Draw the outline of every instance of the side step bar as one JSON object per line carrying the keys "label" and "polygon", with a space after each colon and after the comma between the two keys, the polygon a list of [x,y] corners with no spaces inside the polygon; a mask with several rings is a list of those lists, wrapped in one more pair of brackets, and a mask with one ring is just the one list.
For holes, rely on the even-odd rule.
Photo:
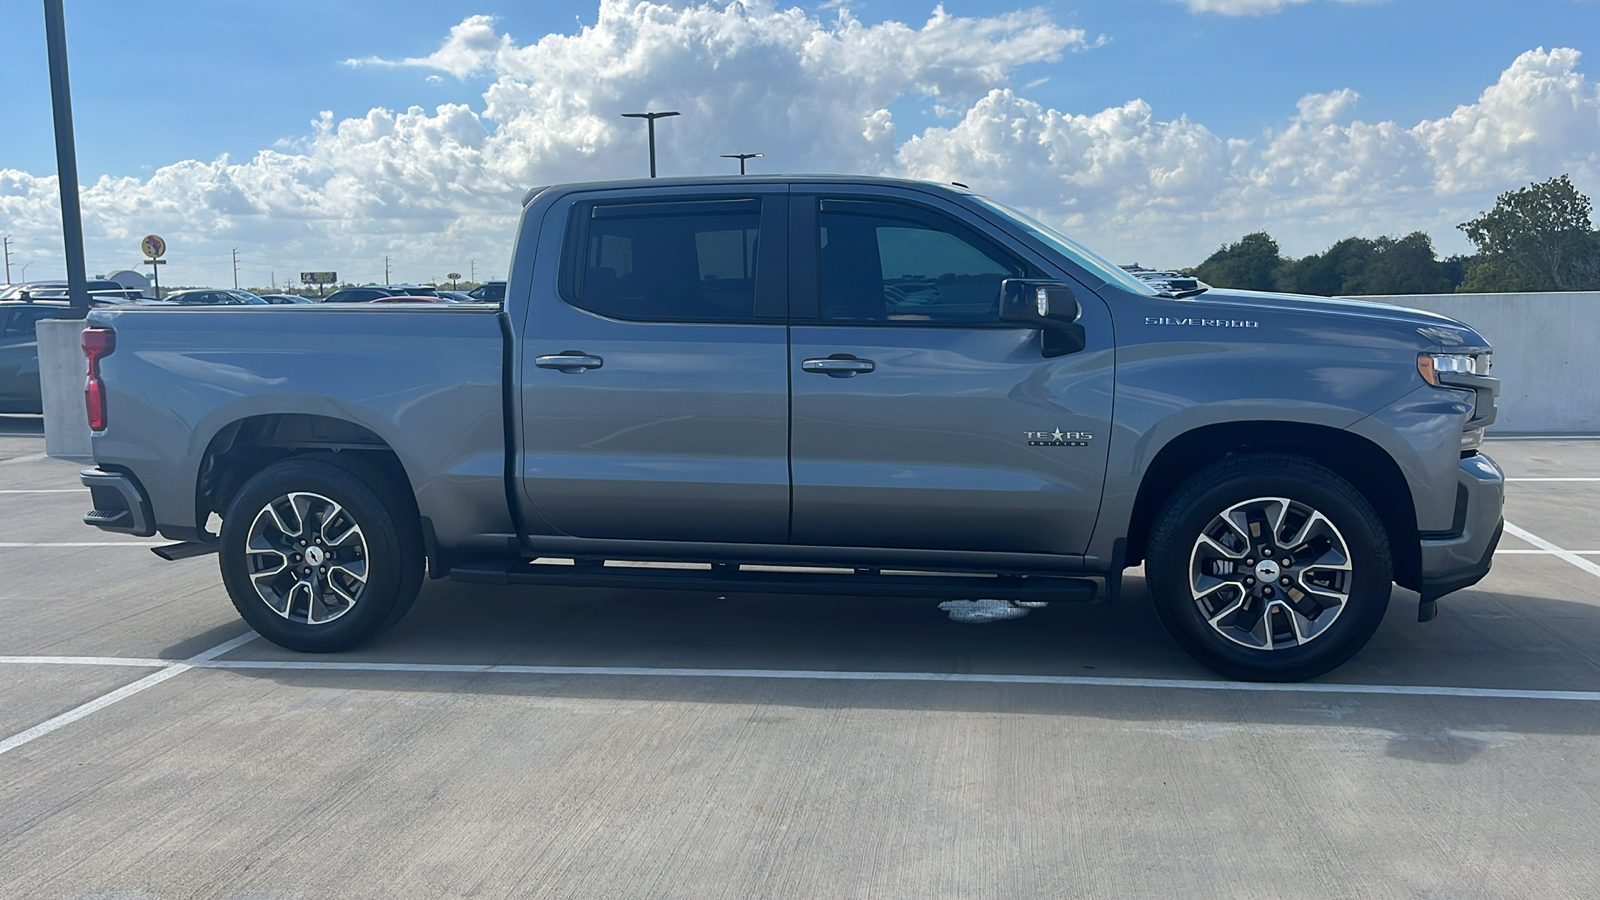
{"label": "side step bar", "polygon": [[947,599],[990,599],[1069,602],[1093,601],[1097,584],[1087,579],[1046,576],[987,576],[882,574],[873,569],[861,569],[849,574],[814,571],[773,571],[744,568],[734,564],[714,564],[711,569],[686,569],[633,566],[574,565],[531,563],[523,565],[470,564],[450,569],[451,580],[467,583],[503,585],[536,585],[746,593],[830,594]]}

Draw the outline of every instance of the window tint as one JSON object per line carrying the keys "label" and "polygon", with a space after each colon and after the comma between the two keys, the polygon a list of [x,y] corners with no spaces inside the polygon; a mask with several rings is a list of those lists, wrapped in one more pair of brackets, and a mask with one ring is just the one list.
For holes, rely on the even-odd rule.
{"label": "window tint", "polygon": [[909,206],[902,214],[889,204],[825,201],[819,215],[819,288],[822,318],[833,321],[927,323],[989,323],[997,321],[1001,281],[1025,274],[1022,265],[969,236],[959,224]]}
{"label": "window tint", "polygon": [[597,206],[589,208],[586,233],[576,259],[570,300],[577,306],[612,318],[652,321],[747,321],[754,318],[756,257],[760,217],[759,200],[733,200]]}
{"label": "window tint", "polygon": [[54,310],[44,309],[14,309],[4,327],[3,337],[7,339],[22,338],[31,340],[36,338],[36,323],[41,319],[50,317]]}

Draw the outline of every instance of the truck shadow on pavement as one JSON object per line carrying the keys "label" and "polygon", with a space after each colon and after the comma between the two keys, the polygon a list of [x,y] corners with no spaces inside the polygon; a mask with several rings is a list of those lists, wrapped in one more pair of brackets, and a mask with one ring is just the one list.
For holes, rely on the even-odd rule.
{"label": "truck shadow on pavement", "polygon": [[[357,650],[326,656],[292,653],[258,640],[229,655],[231,659],[857,672],[933,672],[1207,680],[1217,677],[1188,659],[1163,633],[1138,577],[1130,577],[1124,600],[1116,606],[1068,604],[1042,609],[1023,619],[986,625],[953,624],[929,601],[828,597],[777,597],[559,589],[539,591],[430,582],[411,614],[389,634]],[[1060,717],[1063,739],[1070,739],[1072,717],[1087,717],[1182,746],[1194,742],[1258,740],[1310,732],[1324,753],[1370,755],[1381,741],[1383,755],[1425,763],[1460,764],[1535,734],[1600,735],[1600,719],[1587,701],[1185,689],[1134,686],[613,675],[562,675],[306,670],[234,670],[235,674],[294,687],[456,695],[457,701],[493,696],[573,702],[744,704],[753,706],[751,723],[786,724],[785,708],[843,711],[862,709]],[[1600,689],[1600,607],[1554,599],[1469,591],[1454,595],[1438,621],[1415,623],[1415,594],[1396,589],[1387,621],[1363,653],[1320,681],[1342,684],[1413,685],[1591,691]],[[1513,609],[1523,628],[1484,627],[1508,616]],[[209,638],[225,639],[235,633],[219,628]],[[183,641],[187,653],[205,641]]]}

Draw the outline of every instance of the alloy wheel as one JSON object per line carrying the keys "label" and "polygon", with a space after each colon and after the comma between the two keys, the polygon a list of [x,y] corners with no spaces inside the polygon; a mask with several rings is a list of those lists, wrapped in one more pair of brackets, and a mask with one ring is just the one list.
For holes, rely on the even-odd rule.
{"label": "alloy wheel", "polygon": [[1215,632],[1231,642],[1252,649],[1274,651],[1305,645],[1328,632],[1348,604],[1353,576],[1350,550],[1342,534],[1324,514],[1303,502],[1281,497],[1259,497],[1232,505],[1211,519],[1196,538],[1190,557],[1189,575],[1192,597],[1201,616]]}

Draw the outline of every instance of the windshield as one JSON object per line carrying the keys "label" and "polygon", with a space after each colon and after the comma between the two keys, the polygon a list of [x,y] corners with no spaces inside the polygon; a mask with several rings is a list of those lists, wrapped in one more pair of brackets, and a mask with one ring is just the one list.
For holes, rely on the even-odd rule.
{"label": "windshield", "polygon": [[1155,296],[1158,292],[1151,286],[1133,277],[1119,267],[1024,213],[986,197],[974,196],[977,201],[1015,223],[1030,235],[1058,252],[1073,262],[1104,280],[1131,292],[1145,296]]}

